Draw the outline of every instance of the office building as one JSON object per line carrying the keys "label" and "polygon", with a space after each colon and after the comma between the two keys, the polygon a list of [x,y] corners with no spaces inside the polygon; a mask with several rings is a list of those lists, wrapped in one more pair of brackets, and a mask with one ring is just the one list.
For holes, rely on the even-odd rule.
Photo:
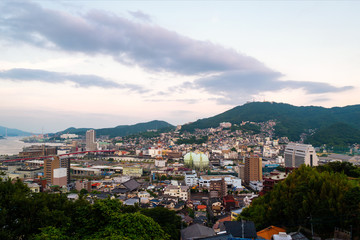
{"label": "office building", "polygon": [[262,179],[262,159],[257,156],[253,155],[249,157],[246,157],[245,160],[244,179],[245,182],[249,184],[251,180],[252,181],[261,181]]}
{"label": "office building", "polygon": [[97,144],[95,140],[96,140],[95,130],[88,130],[86,133],[86,151],[96,151],[97,149]]}
{"label": "office building", "polygon": [[297,168],[303,164],[310,166],[318,166],[318,158],[316,154],[316,152],[313,146],[312,145],[304,144],[292,143],[290,143],[286,146],[284,154],[285,162],[285,167],[290,167]]}

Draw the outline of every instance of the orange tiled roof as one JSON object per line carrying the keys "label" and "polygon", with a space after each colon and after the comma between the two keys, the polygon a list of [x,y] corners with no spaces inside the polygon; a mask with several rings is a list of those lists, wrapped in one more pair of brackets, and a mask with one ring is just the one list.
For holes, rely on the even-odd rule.
{"label": "orange tiled roof", "polygon": [[231,220],[231,216],[230,215],[217,221],[218,222],[232,221]]}
{"label": "orange tiled roof", "polygon": [[258,236],[263,238],[266,239],[271,239],[271,238],[274,234],[278,234],[280,232],[286,232],[286,230],[282,228],[274,226],[269,226],[271,227],[268,227],[258,232],[257,233]]}

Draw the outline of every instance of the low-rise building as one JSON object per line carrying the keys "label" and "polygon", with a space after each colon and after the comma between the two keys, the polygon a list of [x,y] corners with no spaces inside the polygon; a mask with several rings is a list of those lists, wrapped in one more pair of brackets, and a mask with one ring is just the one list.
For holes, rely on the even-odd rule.
{"label": "low-rise building", "polygon": [[174,186],[170,185],[166,187],[165,187],[164,191],[164,195],[168,195],[180,198],[184,201],[188,200],[189,198],[189,187],[187,186]]}
{"label": "low-rise building", "polygon": [[199,182],[199,178],[198,178],[195,170],[193,170],[192,173],[186,173],[185,176],[185,184],[188,186],[197,186]]}
{"label": "low-rise building", "polygon": [[123,167],[123,175],[128,176],[137,177],[141,177],[143,173],[143,169],[141,167],[135,166],[125,166],[127,167]]}

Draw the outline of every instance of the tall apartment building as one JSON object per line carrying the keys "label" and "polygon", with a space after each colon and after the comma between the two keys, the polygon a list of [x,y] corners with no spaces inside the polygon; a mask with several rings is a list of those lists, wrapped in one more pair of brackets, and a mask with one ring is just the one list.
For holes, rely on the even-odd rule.
{"label": "tall apartment building", "polygon": [[[214,196],[212,197],[218,197],[222,198],[222,197],[226,196],[227,192],[227,186],[223,177],[221,180],[215,180],[210,182],[210,194]],[[217,196],[213,195],[212,192],[217,192]]]}
{"label": "tall apartment building", "polygon": [[89,151],[96,151],[97,149],[97,144],[95,140],[96,140],[95,130],[88,130],[86,133],[86,150]]}
{"label": "tall apartment building", "polygon": [[316,154],[316,152],[313,146],[308,144],[290,143],[286,146],[284,154],[285,162],[285,167],[294,167],[296,168],[303,164],[311,166],[318,166],[318,158]]}
{"label": "tall apartment building", "polygon": [[245,176],[245,165],[241,163],[238,165],[238,177],[243,180],[244,180]]}
{"label": "tall apartment building", "polygon": [[[54,176],[54,171],[55,169],[64,168],[66,169],[66,179],[67,185],[70,181],[70,159],[67,158],[61,159],[57,156],[54,156],[56,157],[45,159],[44,162],[44,175],[48,182],[48,183],[56,185],[55,183],[58,180],[54,178],[60,177],[59,172],[61,170],[56,170]],[[61,177],[63,177],[63,170],[62,169],[61,173]]]}
{"label": "tall apartment building", "polygon": [[246,157],[245,160],[244,179],[244,180],[246,183],[250,183],[250,181],[261,181],[262,179],[262,159],[257,156],[253,155],[254,156]]}

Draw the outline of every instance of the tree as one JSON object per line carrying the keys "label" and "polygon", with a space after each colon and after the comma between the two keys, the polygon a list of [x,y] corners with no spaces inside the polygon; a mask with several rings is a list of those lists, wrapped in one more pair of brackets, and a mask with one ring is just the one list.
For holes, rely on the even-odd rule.
{"label": "tree", "polygon": [[324,171],[320,172],[314,168],[302,166],[288,176],[285,180],[277,184],[272,191],[253,201],[252,205],[241,213],[240,218],[248,219],[254,221],[258,229],[271,225],[278,225],[288,227],[295,227],[301,225],[310,227],[310,222],[309,217],[312,216],[312,220],[313,226],[317,233],[323,234],[324,237],[329,236],[329,229],[336,227],[347,229],[352,225],[354,233],[360,234],[359,223],[359,218],[360,204],[360,189],[359,184],[349,180],[345,174],[329,171]]}
{"label": "tree", "polygon": [[141,209],[141,213],[151,218],[160,225],[164,232],[168,233],[169,234],[171,239],[178,240],[180,237],[181,222],[181,218],[177,215],[175,211],[172,211],[165,208],[157,207],[156,208],[148,209]]}

